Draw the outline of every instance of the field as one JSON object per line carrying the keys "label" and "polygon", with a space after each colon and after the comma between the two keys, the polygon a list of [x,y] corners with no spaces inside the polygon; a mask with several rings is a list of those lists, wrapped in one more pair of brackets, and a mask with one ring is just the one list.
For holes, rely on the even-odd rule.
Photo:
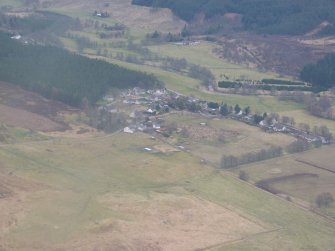
{"label": "field", "polygon": [[[227,103],[233,105],[237,103],[242,106],[246,106],[250,105],[254,111],[265,112],[271,111],[280,112],[301,109],[302,105],[292,102],[280,102],[275,97],[263,96],[252,96],[230,95],[210,93],[202,86],[200,81],[189,77],[185,74],[163,70],[157,66],[157,62],[153,61],[145,61],[144,64],[136,64],[119,60],[114,56],[118,53],[123,53],[125,57],[131,55],[141,58],[140,54],[123,47],[114,46],[110,46],[108,42],[122,41],[125,43],[132,41],[140,45],[146,34],[158,30],[162,32],[177,32],[184,27],[184,23],[177,18],[171,15],[168,10],[154,10],[137,6],[130,5],[130,1],[126,1],[114,0],[109,2],[109,7],[104,7],[103,3],[99,3],[91,1],[72,1],[71,5],[67,0],[57,2],[46,10],[81,19],[82,23],[86,20],[112,25],[116,23],[124,23],[127,27],[127,31],[123,38],[105,39],[101,39],[97,34],[97,30],[92,27],[85,28],[80,31],[71,31],[71,34],[76,34],[87,38],[99,44],[99,48],[85,48],[81,53],[86,56],[105,60],[128,68],[151,73],[158,77],[168,88],[186,95],[197,97],[203,99]],[[196,46],[181,46],[170,44],[165,44],[157,46],[142,46],[161,56],[171,56],[175,58],[185,58],[191,63],[198,64],[202,66],[209,67],[218,80],[222,79],[222,75],[227,75],[232,78],[249,78],[257,80],[264,78],[268,78],[279,77],[272,73],[263,73],[256,70],[228,63],[225,59],[219,58],[212,50],[217,47],[212,43],[206,43],[204,42]],[[66,37],[60,37],[64,47],[72,51],[77,51],[78,47],[74,40]],[[110,13],[112,17],[103,19],[91,16],[95,9],[104,9]],[[99,50],[102,51],[106,50],[110,56],[97,55]]]}
{"label": "field", "polygon": [[333,154],[335,149],[333,146],[319,148],[303,153],[286,156],[279,159],[270,160],[244,166],[233,171],[237,174],[242,170],[248,173],[251,182],[254,183],[262,181],[268,184],[268,190],[284,197],[289,196],[291,200],[307,208],[314,210],[319,210],[328,216],[335,217],[335,207],[333,204],[331,207],[318,209],[316,207],[315,200],[318,195],[322,193],[329,192],[335,197],[335,169],[333,164],[334,160]]}
{"label": "field", "polygon": [[[189,113],[179,113],[167,116],[166,123],[176,123],[177,127],[186,131],[178,134],[175,134],[173,138],[167,139],[170,143],[183,146],[193,154],[217,166],[220,166],[221,157],[224,155],[230,155],[239,156],[244,153],[248,153],[258,151],[262,149],[267,149],[271,146],[280,146],[284,148],[296,139],[293,137],[281,134],[272,134],[266,133],[259,128],[255,127],[236,121],[229,119],[207,119],[200,115]],[[205,126],[199,124],[205,122]]]}
{"label": "field", "polygon": [[229,94],[224,94],[214,93],[203,91],[200,85],[200,81],[191,78],[183,75],[178,74],[173,72],[165,71],[159,68],[144,65],[138,65],[112,59],[107,59],[108,62],[115,63],[128,68],[136,70],[143,71],[154,74],[159,79],[165,83],[166,87],[170,89],[185,95],[195,97],[204,100],[217,102],[221,103],[221,102],[233,105],[239,104],[241,107],[245,107],[250,106],[253,112],[269,112],[267,111],[278,112],[292,111],[294,110],[301,109],[303,105],[295,102],[285,101],[279,101],[276,97],[266,96],[248,96]]}
{"label": "field", "polygon": [[263,73],[254,69],[247,68],[236,64],[229,63],[215,54],[213,51],[217,47],[212,43],[202,42],[197,45],[180,45],[168,44],[153,46],[149,47],[152,51],[160,54],[176,58],[185,58],[191,63],[205,66],[211,70],[218,80],[222,80],[223,74],[227,76],[231,79],[247,79],[260,80],[266,78],[278,78],[278,75],[274,73],[268,72]]}
{"label": "field", "polygon": [[[210,171],[185,153],[176,153],[172,156],[144,154],[143,146],[154,147],[155,142],[145,135],[130,136],[119,134],[114,136],[76,140],[58,139],[57,144],[53,141],[11,146],[1,148],[1,156],[3,176],[7,196],[0,201],[1,205],[13,203],[15,207],[25,209],[17,213],[13,212],[9,218],[7,210],[2,211],[0,216],[7,224],[2,236],[3,248],[13,250],[45,250],[64,242],[60,247],[73,250],[91,250],[95,248],[106,248],[121,244],[124,251],[127,246],[133,247],[138,246],[144,250],[191,250],[241,238],[250,234],[265,231],[263,227],[228,209],[189,194],[182,186],[188,179],[192,180],[195,174],[200,175],[206,174]],[[9,169],[11,177],[17,179],[21,176],[30,177],[19,188],[7,181]],[[146,232],[140,231],[148,225],[152,226]],[[127,239],[123,236],[127,232]],[[78,240],[74,243],[71,239]]]}
{"label": "field", "polygon": [[[236,245],[244,246],[247,242],[261,235],[265,237],[277,236],[286,239],[285,247],[300,248],[314,245],[322,250],[333,245],[334,226],[320,218],[262,191],[242,183],[227,174],[221,174],[184,152],[168,153],[145,153],[144,147],[154,147],[165,143],[154,141],[144,134],[116,134],[109,136],[98,137],[87,135],[81,139],[57,138],[47,141],[4,146],[0,147],[2,192],[6,196],[0,200],[2,224],[0,242],[4,250],[92,250],[96,249],[111,250],[146,250],[192,250],[220,246],[230,249],[241,250]],[[276,248],[279,243],[260,243],[262,248]],[[293,230],[298,234],[294,237],[287,238]],[[319,230],[327,233],[320,237]],[[313,241],[307,243],[305,237]],[[267,209],[261,209],[260,204]]]}
{"label": "field", "polygon": [[64,112],[76,111],[74,109],[59,102],[51,101],[44,98],[33,93],[25,91],[23,89],[7,84],[9,83],[0,82],[0,122],[6,122],[7,125],[15,127],[22,127],[27,129],[46,132],[64,130],[68,129],[68,126],[62,121],[58,117],[61,111]]}
{"label": "field", "polygon": [[[166,124],[176,124],[178,130],[169,139],[142,133],[129,134],[120,132],[105,134],[83,124],[80,111],[4,83],[0,83],[0,136],[6,140],[0,143],[0,250],[8,251],[71,250],[159,251],[294,250],[332,250],[335,245],[335,206],[317,211],[314,204],[315,196],[320,192],[335,192],[333,157],[334,147],[330,146],[300,154],[292,155],[248,165],[229,171],[218,169],[222,155],[238,155],[267,148],[273,145],[284,147],[296,139],[287,135],[266,133],[257,128],[232,120],[211,119],[188,113],[171,113],[164,118]],[[89,0],[84,1],[55,0],[48,11],[65,14],[81,20],[90,19],[111,25],[117,22],[124,23],[129,27],[123,40],[131,39],[137,43],[148,33],[158,29],[174,32],[183,29],[184,23],[174,17],[166,10],[156,10],[130,5],[130,0],[111,0],[107,9],[112,14],[110,19],[101,19],[92,16],[93,10],[105,8],[105,2]],[[308,121],[315,124],[319,121],[301,112],[302,105],[292,102],[282,102],[271,96],[248,96],[215,94],[206,91],[199,81],[182,74],[166,71],[150,64],[142,65],[129,63],[110,57],[97,56],[97,49],[87,48],[81,53],[90,57],[103,59],[129,68],[153,73],[171,89],[184,94],[208,100],[246,107],[250,105],[253,112],[280,112],[284,115],[297,116],[296,123]],[[257,79],[274,76],[256,72],[221,60],[212,53],[213,44],[203,43],[195,47],[181,47],[173,45],[163,45],[149,48],[154,52],[164,55],[187,58],[190,62],[208,66],[219,79],[222,69],[233,78],[244,76]],[[272,188],[279,192],[278,196],[258,188],[253,183],[270,179]],[[90,29],[73,32],[101,43],[94,30]],[[73,51],[77,50],[77,44],[69,38],[60,37],[65,47]],[[236,177],[241,169],[250,175],[250,182],[244,182]],[[125,48],[106,48],[113,52],[135,53]],[[332,122],[321,120],[334,130]]]}
{"label": "field", "polygon": [[[260,250],[274,250],[281,248],[288,250],[308,249],[325,250],[334,246],[335,225],[330,222],[287,201],[242,182],[229,172],[222,172],[202,160],[201,150],[192,149],[192,154],[157,138],[153,140],[150,135],[139,133],[134,134],[116,133],[107,135],[90,129],[78,135],[79,128],[86,127],[77,120],[75,126],[71,117],[79,116],[77,112],[34,94],[4,84],[7,95],[2,95],[2,102],[7,105],[12,104],[18,110],[27,106],[27,101],[34,106],[27,114],[33,120],[36,114],[52,121],[53,117],[42,109],[48,104],[55,109],[54,117],[66,119],[70,130],[43,133],[43,140],[32,138],[28,141],[19,141],[0,145],[0,250],[176,250],[249,250],[256,247]],[[246,152],[274,141],[280,144],[291,142],[290,138],[279,138],[275,135],[269,136],[255,128],[234,121],[226,120],[222,121],[205,119],[193,114],[170,114],[168,122],[177,122],[190,127],[192,132],[191,145],[197,143],[201,146],[216,144],[222,148],[234,152],[242,147]],[[216,133],[223,131],[226,135],[227,143],[220,145],[216,140]],[[198,131],[200,122],[207,122],[206,129]],[[257,144],[255,138],[262,138],[262,143]],[[149,152],[144,149],[148,148],[155,149]],[[17,96],[22,103],[14,100]],[[60,117],[64,111],[68,114]]]}
{"label": "field", "polygon": [[303,110],[293,110],[289,111],[281,112],[280,114],[285,116],[294,117],[295,119],[296,124],[302,123],[309,124],[312,129],[315,126],[320,126],[324,125],[327,126],[332,133],[335,134],[335,121],[330,120],[317,117],[309,114],[307,111]]}
{"label": "field", "polygon": [[220,40],[221,47],[215,52],[219,55],[227,60],[244,65],[252,65],[255,67],[264,69],[266,71],[273,71],[284,76],[286,75],[298,77],[300,72],[304,65],[314,63],[325,55],[335,51],[334,36],[326,36],[321,38],[317,36],[304,35],[298,36],[282,36],[274,35],[266,36],[247,33],[241,34],[234,34],[231,36],[222,36]]}
{"label": "field", "polygon": [[131,0],[113,0],[108,2],[110,6],[104,6],[105,2],[89,1],[80,1],[78,0],[69,2],[68,0],[63,0],[59,1],[54,1],[53,5],[48,10],[71,16],[77,16],[80,18],[87,18],[93,14],[94,10],[99,10],[103,9],[111,14],[111,18],[103,20],[105,22],[114,23],[116,22],[123,23],[129,27],[132,27],[133,34],[139,33],[143,35],[143,31],[153,31],[162,29],[168,32],[178,32],[185,26],[185,22],[173,16],[169,10],[152,10],[149,8],[144,8],[133,5],[131,5]]}

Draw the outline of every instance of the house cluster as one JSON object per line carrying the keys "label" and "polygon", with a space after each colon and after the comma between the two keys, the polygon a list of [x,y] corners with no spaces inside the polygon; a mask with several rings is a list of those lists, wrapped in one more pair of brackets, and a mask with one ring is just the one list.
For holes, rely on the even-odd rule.
{"label": "house cluster", "polygon": [[17,34],[10,37],[12,38],[10,39],[19,40],[23,37],[19,34]]}
{"label": "house cluster", "polygon": [[294,137],[302,139],[310,143],[316,142],[320,142],[323,144],[332,144],[331,140],[319,135],[316,135],[310,132],[285,124],[279,122],[274,119],[270,123],[265,120],[261,121],[259,124],[260,127],[265,130],[269,132],[277,132],[289,134]]}
{"label": "house cluster", "polygon": [[111,113],[116,113],[120,112],[118,108],[117,102],[120,102],[125,105],[137,105],[136,110],[131,112],[129,115],[130,118],[129,125],[122,130],[126,133],[133,133],[137,131],[147,132],[149,133],[154,131],[159,132],[164,131],[161,125],[162,124],[162,120],[159,116],[169,111],[168,101],[169,93],[164,89],[150,90],[146,90],[139,88],[135,87],[135,88],[127,90],[120,94],[121,100],[116,100],[111,96],[108,95],[103,98],[104,104],[99,107],[100,111],[102,109],[107,111]]}
{"label": "house cluster", "polygon": [[191,46],[198,45],[202,43],[199,41],[192,41],[186,40],[188,41],[177,42],[173,43],[176,45]]}
{"label": "house cluster", "polygon": [[[132,133],[139,131],[150,133],[159,133],[165,136],[168,135],[167,131],[169,131],[164,125],[162,115],[169,112],[172,109],[182,111],[186,110],[192,112],[199,113],[206,117],[217,118],[222,118],[226,117],[256,126],[261,128],[268,132],[282,133],[289,134],[297,138],[303,139],[309,142],[320,142],[324,144],[332,143],[322,136],[313,134],[309,132],[294,127],[290,125],[284,124],[279,122],[274,119],[269,121],[265,119],[256,124],[254,115],[245,113],[242,109],[237,112],[235,111],[226,116],[221,116],[220,106],[213,106],[213,103],[186,96],[166,89],[146,90],[136,87],[125,91],[120,95],[123,104],[138,105],[138,109],[130,114],[130,117],[132,121],[128,127],[124,128],[124,133]],[[112,113],[117,113],[118,111],[113,104],[114,98],[107,95],[104,99],[106,102],[102,109],[106,109]]]}
{"label": "house cluster", "polygon": [[93,16],[99,17],[102,18],[106,18],[110,17],[110,14],[106,11],[97,11],[95,10],[93,14]]}

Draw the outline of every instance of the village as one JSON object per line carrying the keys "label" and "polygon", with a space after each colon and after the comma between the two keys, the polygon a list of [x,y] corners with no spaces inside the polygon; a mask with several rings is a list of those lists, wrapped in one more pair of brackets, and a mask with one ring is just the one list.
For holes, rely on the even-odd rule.
{"label": "village", "polygon": [[[268,133],[281,133],[290,135],[307,143],[313,143],[321,145],[333,143],[333,138],[330,132],[325,132],[317,133],[295,127],[293,123],[283,123],[278,117],[264,113],[263,115],[257,114],[252,114],[250,107],[243,109],[237,105],[234,107],[229,107],[225,104],[219,104],[214,102],[210,102],[191,97],[188,97],[173,91],[164,88],[155,90],[145,90],[137,87],[122,92],[119,97],[122,99],[120,101],[124,106],[133,107],[129,115],[130,119],[128,120],[127,126],[123,128],[123,133],[134,133],[138,131],[150,134],[152,137],[159,136],[169,137],[171,134],[171,128],[167,128],[167,126],[164,122],[164,117],[170,113],[187,111],[188,112],[200,114],[204,119],[232,119],[249,125],[258,127]],[[104,110],[110,113],[116,113],[119,111],[116,107],[116,99],[108,95],[103,98],[103,104],[98,109]],[[182,130],[179,128],[173,128],[177,133]],[[207,123],[203,122],[199,124],[205,127]]]}

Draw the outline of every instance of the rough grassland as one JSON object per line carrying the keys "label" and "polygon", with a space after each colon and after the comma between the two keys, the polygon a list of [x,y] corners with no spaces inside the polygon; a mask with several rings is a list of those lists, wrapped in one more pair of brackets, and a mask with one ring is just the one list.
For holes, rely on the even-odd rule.
{"label": "rough grassland", "polygon": [[[245,183],[239,182],[226,174],[222,176],[218,174],[205,177],[201,177],[189,186],[191,190],[195,193],[217,203],[231,207],[238,211],[247,212],[252,216],[259,219],[273,226],[273,231],[253,236],[252,238],[244,238],[239,241],[228,244],[224,244],[207,250],[218,250],[222,251],[231,250],[326,250],[331,250],[335,244],[333,239],[330,235],[334,236],[333,227],[335,223],[324,223],[324,221],[310,213],[297,208],[293,205],[283,200],[278,199],[267,193],[261,192]],[[315,231],[316,235],[311,233]]]}
{"label": "rough grassland", "polygon": [[[313,245],[323,250],[334,246],[335,226],[314,215],[237,180],[228,174],[222,175],[186,153],[180,152],[166,154],[160,153],[146,153],[142,148],[163,144],[142,134],[116,134],[111,136],[74,139],[55,138],[49,141],[2,146],[0,150],[1,178],[10,175],[24,180],[25,186],[17,187],[7,182],[6,189],[12,191],[10,196],[0,200],[1,211],[0,216],[4,223],[0,233],[0,243],[3,250],[47,250],[59,248],[65,250],[134,250],[190,250],[225,245],[227,250],[236,248],[234,243],[244,246],[246,240],[257,241],[257,247],[261,250],[275,249],[279,247],[295,250]],[[265,242],[266,238],[270,238],[274,233],[281,239],[271,242]],[[264,240],[258,240],[258,234],[264,235]],[[281,247],[278,240],[284,241]]]}
{"label": "rough grassland", "polygon": [[0,122],[6,123],[7,125],[17,127],[21,127],[26,128],[32,130],[36,130],[44,132],[53,131],[64,130],[64,125],[59,124],[45,117],[26,111],[19,109],[14,108],[0,104]]}
{"label": "rough grassland", "polygon": [[[259,128],[255,127],[236,121],[228,119],[207,119],[197,114],[189,113],[180,113],[171,115],[166,118],[167,123],[176,123],[178,127],[186,129],[190,135],[184,136],[176,134],[174,138],[169,140],[178,145],[182,145],[192,152],[192,154],[212,163],[219,167],[222,155],[231,155],[238,156],[242,154],[269,148],[271,146],[280,146],[284,148],[295,140],[295,138],[284,134],[272,134],[266,133]],[[200,122],[205,122],[207,126],[201,126]],[[222,138],[221,142],[219,139],[220,135]]]}
{"label": "rough grassland", "polygon": [[[145,250],[192,250],[193,248],[210,246],[224,240],[228,241],[238,239],[253,233],[264,231],[263,227],[247,219],[232,211],[194,197],[182,188],[187,179],[192,179],[196,175],[202,175],[209,172],[207,168],[186,154],[181,152],[170,155],[145,153],[144,146],[153,148],[157,142],[151,140],[148,136],[140,134],[134,135],[117,134],[113,136],[87,139],[61,139],[45,142],[6,146],[2,147],[0,151],[1,160],[6,169],[19,176],[27,177],[44,189],[29,193],[8,185],[8,189],[22,196],[22,201],[17,203],[18,207],[25,208],[19,215],[15,214],[7,221],[7,228],[2,230],[2,247],[12,250],[49,249],[63,242],[67,243],[59,246],[72,250],[91,250],[97,247],[109,248],[127,233],[126,244],[134,247],[137,242],[141,241],[140,246]],[[152,229],[142,233],[140,229],[144,228],[152,223]],[[84,249],[81,245],[86,243],[86,237],[93,241]],[[104,233],[105,242],[100,245],[100,232]],[[110,224],[117,224],[116,230]],[[77,244],[73,244],[72,239],[76,240]],[[0,203],[8,203],[6,199]]]}
{"label": "rough grassland", "polygon": [[79,0],[72,1],[64,0],[59,1],[53,1],[55,5],[48,9],[62,14],[79,17],[80,18],[87,18],[96,10],[102,10],[107,11],[111,14],[111,18],[105,19],[104,20],[98,19],[97,20],[107,23],[116,22],[123,23],[134,30],[134,32],[141,30],[142,35],[143,31],[150,32],[157,30],[163,30],[167,32],[179,32],[185,26],[185,22],[173,16],[170,10],[166,9],[158,9],[154,11],[150,8],[142,7],[134,5],[131,5],[131,0],[111,0],[108,7],[104,6],[105,2],[90,0],[83,1]]}
{"label": "rough grassland", "polygon": [[303,153],[298,156],[299,160],[302,160],[333,171],[335,172],[334,157],[335,150],[335,146],[331,144],[331,146],[319,149],[314,150],[310,152]]}
{"label": "rough grassland", "polygon": [[[271,187],[278,191],[281,194],[289,195],[296,203],[308,208],[316,208],[315,201],[317,195],[326,192],[330,192],[335,198],[335,169],[333,164],[334,162],[334,146],[328,146],[306,152],[305,153],[290,155],[277,159],[265,161],[248,165],[233,170],[237,175],[241,169],[242,170],[248,173],[251,182],[283,177],[278,181],[270,183]],[[333,203],[330,208],[323,208],[322,212],[332,217],[335,217],[335,206]]]}

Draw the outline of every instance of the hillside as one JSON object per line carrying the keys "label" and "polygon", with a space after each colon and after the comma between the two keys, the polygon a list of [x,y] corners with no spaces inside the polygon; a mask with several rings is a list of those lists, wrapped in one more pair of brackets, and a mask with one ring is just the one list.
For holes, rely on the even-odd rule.
{"label": "hillside", "polygon": [[114,64],[110,64],[100,60],[92,59],[70,53],[68,51],[54,47],[46,46],[23,44],[14,40],[10,39],[8,35],[2,33],[0,36],[1,45],[0,52],[0,80],[7,81],[20,86],[26,89],[37,92],[47,97],[62,101],[70,105],[79,106],[84,99],[93,104],[98,100],[111,88],[123,88],[139,86],[146,88],[160,84],[154,76],[120,67]]}
{"label": "hillside", "polygon": [[[330,24],[324,29],[324,34],[335,34],[333,26],[335,23],[335,17],[333,14],[335,11],[335,2],[331,0],[312,1],[306,0],[240,0],[236,1],[228,0],[199,0],[195,1],[191,0],[171,0],[167,1],[163,0],[132,0],[133,4],[156,7],[169,8],[179,17],[189,22],[199,17],[200,14],[204,15],[208,20],[229,13],[237,13],[242,15],[242,22],[245,30],[261,33],[270,34],[284,34],[295,35],[307,33],[321,23],[327,20]],[[214,24],[217,26],[222,26],[221,22],[220,25]]]}
{"label": "hillside", "polygon": [[[288,76],[297,76],[304,64],[314,64],[325,55],[335,51],[335,37],[318,37],[319,30],[299,36],[265,35],[256,19],[251,27],[244,23],[248,13],[267,13],[272,26],[263,25],[262,29],[269,29],[289,19],[285,7],[305,14],[305,0],[291,0],[296,6],[285,0],[191,0],[156,0],[153,8],[131,4],[131,0],[0,0],[0,28],[12,35],[0,34],[0,251],[200,251],[333,250],[335,246],[335,201],[317,202],[325,194],[335,199],[334,145],[328,145],[335,132],[335,120],[325,119],[335,114],[335,98],[330,91],[316,95],[308,92],[313,86]],[[313,71],[331,79],[335,63],[334,58],[327,58],[310,67]],[[200,30],[214,35],[181,37],[187,20],[190,24],[184,32],[203,22]],[[220,25],[229,19],[230,33],[224,33]],[[177,12],[187,11],[183,20],[172,14]],[[325,16],[321,9],[315,26]],[[332,2],[321,0],[316,7]],[[159,3],[171,8],[157,8]],[[238,32],[243,28],[254,32]],[[148,5],[154,1],[140,1]],[[323,11],[331,11],[329,4]]]}

